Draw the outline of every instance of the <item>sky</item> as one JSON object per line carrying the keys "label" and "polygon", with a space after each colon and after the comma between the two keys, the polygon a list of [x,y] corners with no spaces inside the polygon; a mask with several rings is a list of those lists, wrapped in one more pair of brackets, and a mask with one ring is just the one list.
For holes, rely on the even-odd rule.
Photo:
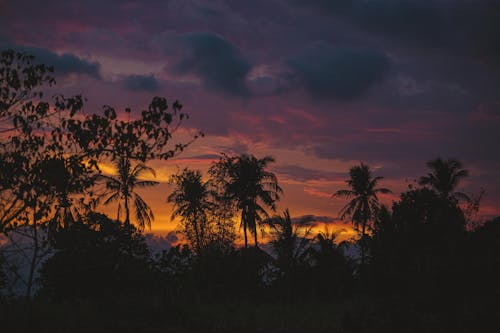
{"label": "sky", "polygon": [[417,178],[427,173],[426,162],[437,157],[460,159],[471,176],[461,184],[460,191],[475,195],[484,187],[485,193],[478,218],[484,219],[500,214],[500,127],[500,0],[255,0],[251,1],[151,0],[136,1],[0,0],[0,48],[11,47],[34,54],[42,63],[55,65],[57,82],[56,91],[65,95],[82,94],[88,99],[84,112],[99,112],[105,103],[121,110],[132,107],[132,117],[147,107],[153,96],[164,96],[171,102],[179,100],[190,117],[174,138],[181,141],[201,129],[205,134],[176,159],[150,163],[156,170],[160,186],[142,193],[155,212],[154,232],[164,235],[175,228],[175,222],[170,222],[171,208],[164,202],[172,189],[167,180],[174,171],[187,166],[205,171],[220,153],[250,153],[260,157],[271,154],[277,161],[271,166],[285,192],[278,209],[289,208],[292,216],[310,215],[319,223],[349,234],[348,226],[337,222],[338,213],[345,201],[331,196],[336,190],[345,188],[349,167],[362,161],[373,168],[375,175],[384,177],[381,185],[394,191],[381,199],[389,204]]}

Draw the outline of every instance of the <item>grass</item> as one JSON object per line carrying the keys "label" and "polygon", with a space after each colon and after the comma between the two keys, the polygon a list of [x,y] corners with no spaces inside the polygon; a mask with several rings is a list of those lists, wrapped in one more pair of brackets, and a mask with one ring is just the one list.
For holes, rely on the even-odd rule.
{"label": "grass", "polygon": [[166,332],[326,332],[338,331],[342,311],[339,305],[315,303],[288,304],[276,302],[211,302],[192,304],[183,301],[163,303],[155,299],[137,299],[132,299],[101,302],[84,302],[59,304],[36,301],[29,302],[19,301],[4,303],[0,306],[0,326],[8,332]]}

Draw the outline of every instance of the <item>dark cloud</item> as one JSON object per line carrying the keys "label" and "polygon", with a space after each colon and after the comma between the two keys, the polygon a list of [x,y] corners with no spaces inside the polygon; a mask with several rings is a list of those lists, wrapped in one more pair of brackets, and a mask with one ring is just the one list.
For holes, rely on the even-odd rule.
{"label": "dark cloud", "polygon": [[350,13],[355,21],[366,28],[373,30],[401,39],[411,38],[411,42],[417,42],[432,43],[443,42],[443,25],[444,23],[442,10],[437,1],[427,0],[394,0],[372,1],[363,0],[354,2]]}
{"label": "dark cloud", "polygon": [[294,217],[292,219],[292,223],[302,225],[314,226],[318,224],[319,223],[332,224],[345,223],[345,222],[338,218],[337,218],[330,216],[321,216],[309,214],[310,215],[305,215]]}
{"label": "dark cloud", "polygon": [[341,173],[335,172],[330,172],[322,170],[317,170],[294,165],[279,165],[272,168],[275,172],[283,176],[293,179],[301,181],[320,180],[335,180],[342,179],[346,175]]}
{"label": "dark cloud", "polygon": [[152,75],[130,75],[122,78],[122,84],[125,89],[133,91],[146,91],[151,92],[158,91],[160,87],[159,81]]}
{"label": "dark cloud", "polygon": [[384,54],[377,51],[365,49],[359,49],[347,47],[335,47],[324,42],[317,42],[298,55],[289,59],[287,63],[295,70],[300,81],[310,93],[316,96],[324,98],[334,98],[346,100],[355,98],[362,94],[372,85],[383,78],[389,63],[388,59]]}
{"label": "dark cloud", "polygon": [[303,7],[316,9],[318,13],[331,16],[350,22],[355,26],[364,30],[395,41],[402,44],[424,46],[453,53],[460,52],[462,56],[474,57],[491,63],[500,64],[500,5],[498,1],[484,0],[380,0],[376,1],[370,0],[292,0],[291,3]]}
{"label": "dark cloud", "polygon": [[[175,46],[176,60],[174,64],[167,68],[175,73],[183,75],[188,74],[193,74],[200,78],[207,88],[238,96],[247,96],[249,92],[245,82],[246,77],[252,66],[250,62],[229,42],[221,36],[212,32],[195,32],[183,34],[175,39],[180,43]],[[172,53],[171,46],[167,52]]]}
{"label": "dark cloud", "polygon": [[183,159],[188,160],[218,160],[221,156],[222,155],[214,154],[203,154],[201,155],[197,155],[183,158]]}
{"label": "dark cloud", "polygon": [[318,9],[324,14],[335,15],[345,19],[349,19],[359,25],[374,31],[401,38],[413,37],[413,41],[418,40],[428,42],[432,40],[436,40],[440,34],[440,27],[442,24],[442,17],[443,13],[438,1],[430,0],[332,0],[314,0],[310,1],[300,0],[292,0],[291,2],[297,5]]}
{"label": "dark cloud", "polygon": [[64,76],[72,74],[86,75],[99,80],[101,79],[100,72],[100,64],[97,62],[92,62],[81,58],[73,54],[69,53],[58,54],[47,49],[34,47],[10,44],[0,44],[0,47],[4,49],[11,48],[17,51],[26,53],[35,56],[35,63],[45,64],[45,65],[54,67],[54,74],[57,76]]}

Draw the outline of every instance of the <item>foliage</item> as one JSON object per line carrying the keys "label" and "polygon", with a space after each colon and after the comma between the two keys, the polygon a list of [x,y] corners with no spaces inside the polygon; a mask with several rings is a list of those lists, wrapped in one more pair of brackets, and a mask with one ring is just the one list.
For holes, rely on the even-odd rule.
{"label": "foliage", "polygon": [[172,203],[174,207],[171,218],[173,221],[177,216],[181,218],[183,228],[183,232],[192,246],[199,255],[202,253],[202,249],[207,245],[209,232],[208,218],[209,212],[216,206],[212,199],[213,194],[209,188],[210,184],[202,180],[201,172],[185,169],[171,177],[170,181],[175,186],[174,191],[167,197],[167,202]]}
{"label": "foliage", "polygon": [[34,58],[25,54],[8,50],[2,52],[0,63],[0,123],[4,127],[0,133],[3,137],[0,146],[0,168],[2,175],[0,182],[0,222],[6,231],[20,227],[29,227],[32,231],[26,234],[33,244],[29,274],[26,285],[26,295],[30,296],[36,267],[41,260],[39,228],[48,226],[50,230],[57,230],[60,224],[68,225],[70,212],[68,208],[72,202],[71,195],[80,192],[84,192],[90,185],[88,178],[95,168],[95,163],[85,163],[83,156],[76,154],[68,158],[66,152],[75,148],[74,141],[69,140],[60,126],[59,120],[66,117],[72,118],[83,105],[83,100],[80,95],[71,98],[55,97],[53,107],[43,99],[43,90],[53,85],[55,81],[50,75],[52,68],[34,62]]}
{"label": "foliage", "polygon": [[270,242],[271,248],[276,257],[275,262],[281,276],[285,276],[288,274],[293,274],[293,271],[307,264],[308,258],[308,250],[310,241],[309,237],[311,232],[311,228],[302,222],[293,223],[288,209],[284,211],[282,216],[275,216],[264,221],[264,223],[270,227]]}
{"label": "foliage", "polygon": [[252,155],[245,155],[233,156],[223,155],[220,160],[212,165],[209,171],[216,185],[222,188],[224,200],[232,201],[241,213],[241,224],[244,230],[245,244],[245,249],[247,246],[247,229],[254,235],[255,248],[258,246],[257,235],[257,225],[269,216],[265,209],[267,207],[274,211],[276,208],[275,203],[280,197],[282,190],[275,174],[267,170],[268,165],[274,162],[273,158],[269,156],[259,159]]}
{"label": "foliage", "polygon": [[[379,278],[374,279],[378,284],[379,292],[387,292],[391,293],[411,283],[412,289],[407,292],[423,302],[429,301],[421,298],[431,292],[447,292],[454,293],[458,287],[455,276],[460,275],[461,265],[460,259],[465,240],[465,217],[459,206],[427,188],[421,188],[408,191],[402,194],[399,202],[394,203],[391,212],[385,208],[380,211],[373,237],[370,243],[372,259],[372,274]],[[380,279],[382,275],[389,279]]]}
{"label": "foliage", "polygon": [[317,234],[315,238],[315,243],[309,250],[309,255],[311,259],[312,269],[311,273],[313,282],[313,292],[319,299],[327,299],[333,297],[338,297],[348,295],[352,292],[354,271],[354,265],[351,259],[346,256],[343,249],[348,246],[347,242],[337,243],[335,234],[330,232],[326,226],[324,231]]}
{"label": "foliage", "polygon": [[[115,110],[109,106],[105,106],[101,114],[79,114],[85,100],[81,96],[67,97],[55,95],[50,103],[44,99],[45,94],[55,83],[55,79],[51,76],[52,68],[36,62],[34,57],[11,50],[1,52],[0,65],[0,135],[3,139],[0,143],[0,224],[5,231],[27,226],[32,229],[29,235],[33,245],[31,265],[27,286],[27,296],[30,296],[36,268],[41,259],[39,228],[47,229],[51,240],[60,232],[96,208],[98,198],[94,187],[96,180],[101,178],[98,162],[112,161],[120,165],[125,172],[130,171],[126,181],[134,181],[136,186],[142,186],[147,184],[134,178],[147,169],[141,162],[130,170],[131,160],[167,159],[182,151],[202,133],[197,134],[190,142],[172,145],[172,135],[188,116],[181,111],[182,105],[177,101],[172,104],[171,111],[165,98],[155,97],[150,104],[137,118],[132,117],[130,108],[125,110],[129,115],[128,120],[119,119]],[[126,203],[126,225],[130,222],[128,204],[128,199],[132,198],[137,209],[136,216],[140,226],[148,226],[153,218],[152,212],[142,198],[128,191],[130,184],[121,188],[109,178],[109,190],[120,191]]]}
{"label": "foliage", "polygon": [[455,192],[455,188],[457,187],[461,180],[468,176],[469,174],[468,170],[464,169],[460,161],[453,159],[444,160],[439,158],[427,162],[427,166],[432,170],[425,176],[420,177],[419,182],[420,185],[429,186],[443,197],[456,200],[462,199],[466,201],[470,201],[470,198],[465,193],[459,192]]}
{"label": "foliage", "polygon": [[371,222],[376,215],[379,208],[379,202],[377,194],[382,193],[384,194],[392,192],[388,189],[384,188],[377,188],[378,182],[384,177],[373,177],[372,172],[369,166],[362,163],[358,166],[353,166],[349,171],[350,178],[346,182],[350,189],[339,190],[333,195],[343,197],[350,200],[342,209],[340,214],[342,219],[350,217],[354,226],[358,231],[361,226],[361,237],[360,241],[361,247],[361,258],[362,266],[364,266],[366,245],[367,231],[371,230]]}
{"label": "foliage", "polygon": [[101,214],[93,213],[86,216],[85,220],[76,222],[68,229],[58,234],[54,245],[58,251],[44,263],[40,271],[41,275],[40,280],[41,287],[40,294],[55,300],[69,299],[68,300],[91,298],[115,297],[128,290],[137,292],[151,285],[152,274],[148,248],[141,233],[132,226],[124,226],[118,221],[112,220]]}
{"label": "foliage", "polygon": [[140,179],[147,171],[155,177],[155,171],[141,162],[132,167],[131,160],[121,157],[115,162],[115,166],[118,176],[98,175],[97,180],[103,180],[107,190],[102,197],[107,197],[104,202],[105,205],[119,200],[118,209],[117,220],[120,220],[122,208],[120,203],[124,201],[125,221],[125,225],[130,226],[130,203],[135,207],[135,216],[138,226],[141,230],[147,227],[151,228],[151,223],[154,219],[153,211],[135,190],[137,188],[146,188],[160,184],[156,181],[142,180]]}

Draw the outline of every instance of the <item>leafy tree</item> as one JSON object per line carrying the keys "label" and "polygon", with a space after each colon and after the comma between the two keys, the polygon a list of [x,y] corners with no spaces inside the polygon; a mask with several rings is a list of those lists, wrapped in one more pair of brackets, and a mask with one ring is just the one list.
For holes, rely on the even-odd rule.
{"label": "leafy tree", "polygon": [[199,255],[202,253],[202,249],[207,245],[208,237],[208,219],[209,211],[216,208],[212,200],[213,194],[209,187],[209,183],[203,181],[201,172],[190,170],[186,168],[177,174],[173,175],[170,180],[175,186],[174,191],[167,197],[167,202],[172,203],[174,207],[171,218],[181,217],[184,228],[184,233]]}
{"label": "leafy tree", "polygon": [[[125,214],[125,225],[130,227],[130,206],[132,202],[135,208],[135,217],[139,227],[143,230],[146,226],[150,228],[154,217],[152,210],[142,198],[135,190],[137,188],[144,188],[154,186],[160,183],[155,181],[143,180],[139,178],[148,172],[155,176],[155,171],[141,162],[132,167],[130,159],[122,157],[115,162],[115,167],[117,172],[117,176],[99,175],[99,178],[105,181],[107,192],[104,196],[107,196],[103,204],[107,204],[116,201],[123,201]],[[121,202],[118,203],[118,210],[117,219],[120,220],[121,214]]]}
{"label": "leafy tree", "polygon": [[[2,138],[0,145],[0,223],[8,233],[16,232],[28,236],[33,242],[29,276],[26,283],[26,295],[30,296],[36,267],[43,257],[42,245],[46,244],[45,233],[40,233],[39,229],[49,227],[50,235],[59,230],[68,228],[70,224],[95,206],[94,175],[100,172],[97,162],[106,159],[113,161],[128,160],[168,159],[184,149],[202,133],[196,134],[190,142],[172,144],[172,135],[188,116],[181,111],[182,105],[176,101],[170,110],[165,98],[155,97],[146,110],[142,111],[138,117],[130,117],[127,121],[118,119],[115,110],[109,106],[104,107],[102,114],[77,115],[85,102],[81,95],[68,98],[56,94],[51,103],[44,99],[45,94],[55,83],[55,79],[51,76],[52,68],[43,64],[39,64],[33,56],[11,50],[1,52],[0,63],[0,134]],[[149,223],[150,211],[140,209],[145,224]],[[79,211],[75,211],[79,207],[84,207]],[[130,108],[124,111],[131,113]],[[139,205],[145,203],[138,200]]]}
{"label": "leafy tree", "polygon": [[350,217],[354,226],[358,231],[361,226],[361,265],[363,268],[365,261],[365,256],[367,231],[371,229],[370,223],[373,219],[379,207],[379,203],[377,194],[382,193],[390,193],[391,191],[386,188],[377,188],[378,182],[384,177],[373,177],[372,172],[368,165],[362,163],[358,166],[352,166],[349,172],[350,178],[346,182],[350,189],[339,190],[333,195],[345,198],[350,200],[341,210],[340,215],[342,219]]}
{"label": "leafy tree", "polygon": [[215,183],[222,186],[225,200],[232,201],[241,213],[241,222],[244,232],[245,248],[248,248],[247,229],[254,235],[255,248],[258,246],[257,233],[257,225],[269,216],[265,209],[267,207],[274,211],[276,207],[275,203],[280,197],[282,190],[278,183],[277,178],[275,174],[267,170],[269,164],[275,161],[269,156],[259,159],[252,155],[243,154],[238,156],[231,156],[223,155],[217,163],[213,164],[209,171],[213,178]]}
{"label": "leafy tree", "polygon": [[445,198],[451,198],[455,200],[463,199],[470,202],[470,198],[464,193],[454,191],[460,182],[462,180],[469,175],[469,171],[463,168],[462,163],[454,159],[443,160],[441,157],[427,162],[427,166],[432,170],[426,176],[422,176],[419,180],[420,185],[428,186]]}
{"label": "leafy tree", "polygon": [[465,239],[465,217],[463,212],[456,202],[449,200],[430,188],[416,188],[401,194],[400,200],[394,203],[392,207],[392,212],[385,208],[380,209],[374,225],[373,237],[370,241],[371,267],[373,286],[372,290],[382,295],[387,294],[397,297],[410,297],[415,300],[430,304],[428,296],[440,292],[440,300],[436,297],[432,305],[436,306],[444,297],[452,297],[461,288],[457,276],[461,275],[462,249]]}
{"label": "leafy tree", "polygon": [[500,276],[500,237],[500,216],[487,221],[480,227],[469,233],[468,238],[468,246],[463,252],[462,258],[467,265],[465,270],[462,272],[461,281],[464,281],[464,285],[470,286],[465,292],[470,304],[476,305],[477,311],[487,318],[496,318],[495,314],[498,310],[498,302],[500,295],[500,287],[498,283]]}
{"label": "leafy tree", "polygon": [[[45,65],[36,63],[34,57],[11,50],[1,52],[0,65],[0,119],[2,140],[0,144],[0,168],[2,175],[0,179],[0,221],[7,232],[15,231],[29,238],[32,242],[32,252],[23,254],[30,257],[29,274],[26,280],[26,296],[31,296],[34,274],[37,266],[45,253],[40,249],[45,244],[44,235],[39,233],[39,228],[45,228],[54,217],[55,206],[61,193],[60,178],[51,177],[51,162],[61,158],[73,147],[74,142],[68,139],[63,130],[59,126],[59,120],[63,118],[72,118],[84,103],[81,96],[66,98],[55,96],[53,108],[43,98],[43,90],[51,87],[56,82],[51,76],[52,68]],[[93,163],[84,163],[83,158],[73,158],[65,165],[65,169],[80,170],[67,181],[81,190],[85,187],[84,178],[95,168]],[[73,190],[68,187],[64,192],[69,193]],[[17,230],[21,226],[23,230]]]}
{"label": "leafy tree", "polygon": [[[154,97],[146,110],[141,111],[140,117],[129,117],[128,121],[117,118],[116,110],[110,106],[104,106],[102,114],[94,114],[87,116],[82,120],[72,119],[62,121],[62,127],[68,131],[68,137],[76,140],[79,146],[85,148],[86,156],[91,158],[106,157],[113,161],[121,158],[140,161],[144,163],[148,160],[153,159],[167,160],[182,151],[204,133],[198,132],[188,143],[177,143],[172,145],[172,136],[181,125],[184,120],[190,117],[185,113],[181,112],[183,106],[177,100],[171,105],[172,111],[168,111],[169,107],[166,99],[162,97]],[[126,107],[125,112],[131,114],[132,110]]]}

